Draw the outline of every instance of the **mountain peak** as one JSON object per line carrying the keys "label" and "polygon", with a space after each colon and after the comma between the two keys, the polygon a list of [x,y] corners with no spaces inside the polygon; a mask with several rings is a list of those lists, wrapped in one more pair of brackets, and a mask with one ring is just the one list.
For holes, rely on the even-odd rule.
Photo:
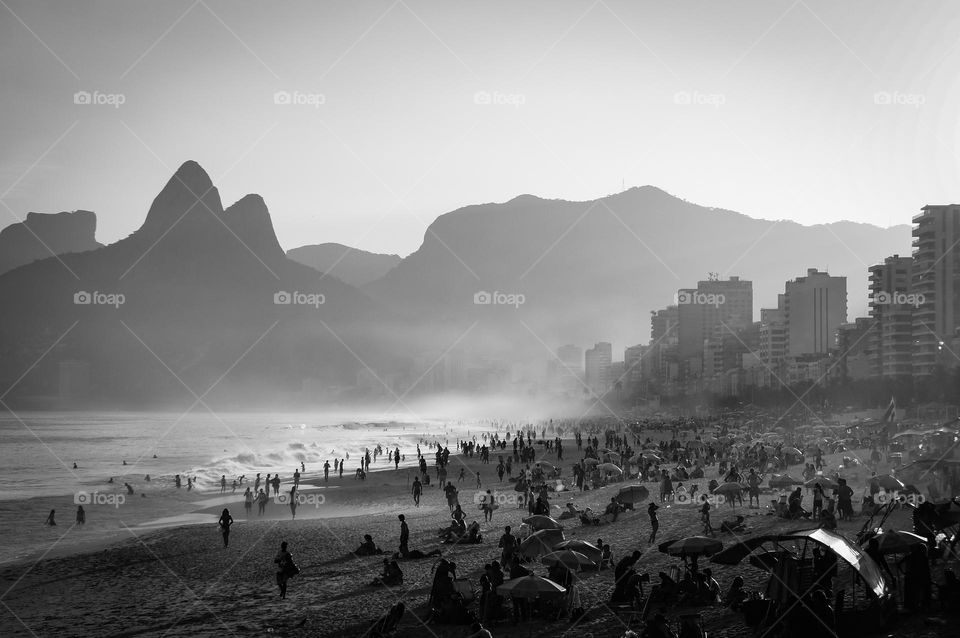
{"label": "mountain peak", "polygon": [[190,160],[183,163],[177,170],[154,200],[143,224],[136,234],[156,239],[176,229],[184,232],[203,226],[220,223],[214,218],[222,216],[223,210],[219,194],[206,171],[195,161]]}

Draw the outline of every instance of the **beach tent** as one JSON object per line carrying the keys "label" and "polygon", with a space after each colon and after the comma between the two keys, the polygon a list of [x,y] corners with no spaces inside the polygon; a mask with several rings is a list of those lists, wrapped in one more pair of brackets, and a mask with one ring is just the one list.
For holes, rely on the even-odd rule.
{"label": "beach tent", "polygon": [[777,534],[757,536],[736,544],[714,555],[710,562],[726,565],[736,565],[758,550],[773,551],[784,549],[783,545],[789,543],[801,546],[801,553],[805,555],[808,543],[813,543],[831,550],[835,553],[838,559],[848,564],[860,577],[871,594],[885,603],[890,598],[890,584],[885,578],[879,566],[861,548],[837,533],[823,529],[809,529]]}

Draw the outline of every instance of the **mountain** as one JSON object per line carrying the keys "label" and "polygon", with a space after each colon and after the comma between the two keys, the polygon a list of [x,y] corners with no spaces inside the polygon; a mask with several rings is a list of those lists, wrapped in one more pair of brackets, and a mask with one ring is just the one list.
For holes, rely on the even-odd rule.
{"label": "mountain", "polygon": [[[476,323],[471,336],[516,352],[524,343],[540,353],[567,342],[585,345],[604,339],[620,346],[648,342],[650,331],[649,312],[671,304],[678,288],[693,287],[712,272],[753,281],[756,321],[761,307],[774,306],[786,280],[805,275],[810,266],[848,277],[849,319],[866,313],[867,266],[893,254],[911,254],[910,226],[887,228],[844,222],[807,227],[791,221],[758,220],[732,211],[699,206],[677,198],[657,188],[644,186],[592,201],[573,202],[522,195],[507,202],[468,206],[439,217],[428,228],[421,247],[380,279],[363,288],[374,297],[412,316],[441,318],[452,334]],[[502,304],[474,304],[474,295],[485,291],[522,295],[522,304],[501,295]]]}
{"label": "mountain", "polygon": [[89,371],[89,395],[107,400],[192,402],[211,389],[206,401],[265,403],[300,392],[306,379],[319,388],[354,384],[357,372],[369,361],[372,366],[391,348],[380,341],[375,327],[391,321],[382,307],[354,287],[288,259],[277,241],[268,209],[261,197],[249,194],[225,210],[208,174],[195,162],[184,162],[155,198],[141,227],[128,237],[96,250],[40,260],[0,276],[0,384],[9,388],[26,369],[32,372],[14,387],[11,397],[58,394],[60,362],[78,362]]}
{"label": "mountain", "polygon": [[88,251],[102,246],[95,240],[96,216],[92,211],[78,210],[73,212],[63,212],[55,214],[28,213],[24,221],[10,225],[0,231],[0,274],[36,260],[62,254]]}
{"label": "mountain", "polygon": [[293,260],[322,272],[332,275],[353,286],[363,286],[381,277],[402,261],[398,255],[372,253],[335,243],[325,243],[299,247],[287,251],[287,256]]}

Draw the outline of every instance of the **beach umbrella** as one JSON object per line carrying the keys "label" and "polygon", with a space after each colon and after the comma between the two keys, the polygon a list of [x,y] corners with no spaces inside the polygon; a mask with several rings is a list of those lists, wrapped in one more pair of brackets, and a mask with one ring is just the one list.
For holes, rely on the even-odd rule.
{"label": "beach umbrella", "polygon": [[600,463],[601,462],[597,459],[593,458],[587,458],[583,460],[583,461],[585,465],[596,465]]}
{"label": "beach umbrella", "polygon": [[738,494],[742,491],[743,487],[740,483],[734,482],[726,482],[717,487],[714,491],[714,493],[723,493]]}
{"label": "beach umbrella", "polygon": [[552,552],[556,544],[563,541],[564,538],[562,530],[544,529],[536,532],[521,542],[519,548],[522,555],[530,557],[534,557]]}
{"label": "beach umbrella", "polygon": [[611,463],[604,463],[597,466],[599,470],[607,472],[621,473],[622,475],[623,470],[615,464]]}
{"label": "beach umbrella", "polygon": [[825,489],[835,489],[839,487],[839,484],[834,480],[824,476],[818,476],[809,480],[804,483],[805,487],[812,489],[818,483]]}
{"label": "beach umbrella", "polygon": [[551,517],[543,515],[534,515],[521,520],[522,522],[528,524],[534,531],[545,530],[562,530],[564,526]]}
{"label": "beach umbrella", "polygon": [[556,466],[546,461],[538,461],[537,465],[551,469],[551,470],[556,469]]}
{"label": "beach umbrella", "polygon": [[572,550],[586,556],[595,563],[599,563],[602,558],[602,550],[589,542],[579,539],[573,539],[560,542],[553,546],[554,551],[565,550]]}
{"label": "beach umbrella", "polygon": [[566,589],[553,581],[536,575],[522,577],[508,580],[497,588],[497,593],[501,595],[507,595],[516,598],[535,598],[539,596],[560,596],[566,593]]}
{"label": "beach umbrella", "polygon": [[880,487],[887,491],[901,491],[904,487],[904,483],[890,474],[886,475],[883,475],[876,477]]}
{"label": "beach umbrella", "polygon": [[782,449],[783,453],[792,455],[797,456],[802,456],[802,452],[798,449],[794,447],[787,447]]}
{"label": "beach umbrella", "polygon": [[702,536],[692,536],[677,540],[668,541],[659,545],[658,548],[660,552],[673,556],[710,556],[722,550],[723,546],[722,542],[718,539]]}
{"label": "beach umbrella", "polygon": [[541,563],[548,565],[560,564],[569,569],[575,571],[584,567],[595,567],[597,563],[595,561],[583,554],[574,550],[567,549],[552,552],[541,558]]}
{"label": "beach umbrella", "polygon": [[881,554],[896,554],[909,552],[913,546],[926,544],[927,540],[923,537],[910,532],[892,530],[881,533],[875,537],[878,543]]}
{"label": "beach umbrella", "polygon": [[626,503],[630,503],[635,504],[644,501],[649,495],[648,489],[642,485],[630,485],[620,489],[616,497],[619,502]]}

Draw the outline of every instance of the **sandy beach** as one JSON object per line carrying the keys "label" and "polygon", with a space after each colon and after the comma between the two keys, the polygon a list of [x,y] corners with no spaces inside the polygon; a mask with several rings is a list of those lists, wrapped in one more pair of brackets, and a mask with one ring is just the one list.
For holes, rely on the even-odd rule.
{"label": "sandy beach", "polygon": [[[445,499],[435,483],[426,488],[420,507],[414,507],[409,488],[412,470],[373,470],[363,482],[345,474],[324,484],[322,477],[308,475],[303,485],[310,504],[300,506],[293,521],[288,508],[271,502],[265,515],[245,519],[241,495],[195,494],[197,508],[187,518],[145,526],[124,508],[115,515],[118,528],[91,535],[90,546],[76,546],[68,555],[58,555],[55,536],[88,532],[74,529],[69,518],[51,530],[32,523],[24,533],[53,535],[35,540],[49,551],[5,564],[0,571],[0,624],[2,636],[364,636],[373,621],[401,599],[409,608],[397,636],[467,636],[467,627],[424,624],[435,558],[400,561],[405,577],[403,587],[392,589],[368,585],[379,572],[381,556],[357,558],[350,553],[367,533],[388,553],[397,550],[399,527],[397,514],[405,513],[411,532],[410,547],[426,552],[438,548],[458,565],[458,575],[478,583],[484,564],[500,556],[496,544],[504,525],[519,526],[527,511],[502,506],[489,524],[471,501],[479,470],[485,489],[512,490],[512,484],[498,482],[494,465],[457,455],[451,458],[450,477],[457,485],[458,467],[465,467],[469,478],[457,486],[468,517],[479,520],[485,541],[478,545],[440,545],[436,531],[450,522]],[[630,624],[606,607],[614,584],[611,570],[580,573],[582,598],[587,615],[578,621],[512,623],[509,619],[491,626],[493,636],[621,636]],[[565,521],[565,537],[610,543],[615,560],[636,549],[642,549],[641,570],[653,576],[679,562],[648,545],[649,525],[644,503],[605,527],[583,526],[575,519]],[[714,512],[714,525],[736,513],[746,517],[747,531],[740,536],[812,526],[771,516],[769,508],[723,507]],[[661,508],[658,542],[701,532],[697,506],[673,504]],[[719,607],[699,607],[709,633],[720,638],[752,635],[740,615]],[[302,573],[291,581],[287,600],[278,599],[273,560],[281,541],[287,541]],[[567,501],[601,510],[622,482],[596,490],[551,494],[551,508],[556,517]],[[767,574],[746,565],[712,567],[724,590],[736,574],[745,577],[748,588],[762,588]],[[215,522],[222,508],[228,506],[236,519],[228,548],[224,548]],[[840,523],[839,531],[851,537],[862,527],[863,519]],[[906,510],[887,521],[890,527],[910,529]],[[527,566],[545,576],[546,567],[535,561]],[[726,546],[738,540],[733,534],[719,534]],[[189,498],[183,492],[162,498]],[[666,612],[673,617],[682,610],[671,609]],[[765,506],[774,496],[763,496]]]}

